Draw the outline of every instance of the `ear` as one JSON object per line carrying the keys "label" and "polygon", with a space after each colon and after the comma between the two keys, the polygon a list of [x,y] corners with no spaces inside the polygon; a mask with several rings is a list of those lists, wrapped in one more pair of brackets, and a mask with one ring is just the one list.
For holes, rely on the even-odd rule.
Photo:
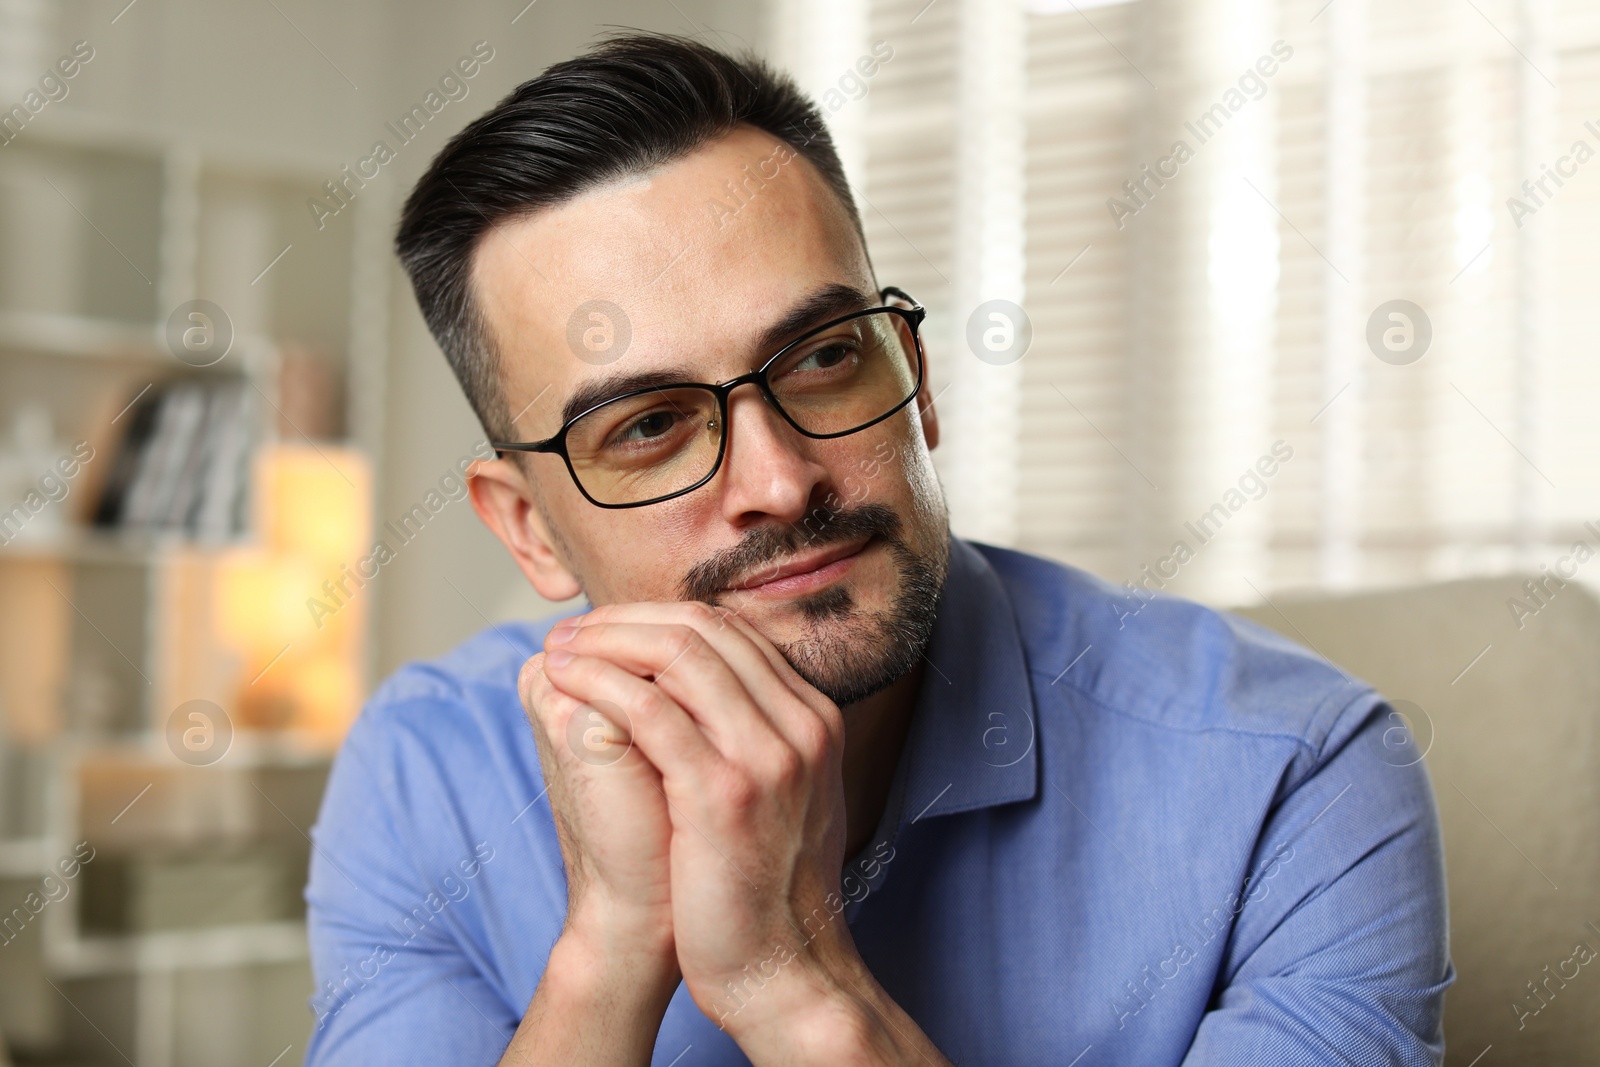
{"label": "ear", "polygon": [[[922,354],[923,370],[921,387],[916,398],[916,407],[921,421],[926,447],[930,451],[937,447],[939,439],[939,425],[930,383],[931,377],[931,357],[926,339],[919,325],[917,341]],[[879,288],[887,304],[909,308],[913,304],[901,293]]]}
{"label": "ear", "polygon": [[937,447],[939,440],[939,424],[934,402],[934,395],[929,382],[931,362],[927,345],[925,340],[922,346],[923,351],[924,373],[922,386],[917,395],[915,403],[921,420],[924,438],[929,452]]}
{"label": "ear", "polygon": [[581,593],[581,585],[552,546],[553,538],[543,515],[532,499],[533,490],[519,466],[511,459],[479,460],[468,472],[467,483],[472,506],[482,522],[500,539],[535,590],[545,599],[555,602],[565,601]]}

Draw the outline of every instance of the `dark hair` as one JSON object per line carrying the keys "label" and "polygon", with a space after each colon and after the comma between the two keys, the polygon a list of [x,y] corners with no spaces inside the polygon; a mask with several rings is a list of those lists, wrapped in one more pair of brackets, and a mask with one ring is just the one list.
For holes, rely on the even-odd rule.
{"label": "dark hair", "polygon": [[817,106],[787,77],[753,56],[733,57],[691,40],[667,35],[630,34],[605,41],[581,56],[556,64],[521,85],[449,141],[432,162],[406,201],[396,236],[397,253],[410,278],[423,316],[490,438],[509,436],[510,411],[498,375],[498,357],[471,289],[471,266],[477,243],[493,226],[569,200],[599,184],[640,173],[683,156],[744,124],[778,136],[814,165],[846,210],[859,237],[863,231],[843,169]]}

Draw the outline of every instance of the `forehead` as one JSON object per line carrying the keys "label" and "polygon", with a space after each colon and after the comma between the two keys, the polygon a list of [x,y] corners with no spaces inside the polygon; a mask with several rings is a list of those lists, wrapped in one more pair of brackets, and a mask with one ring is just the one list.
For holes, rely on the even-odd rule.
{"label": "forehead", "polygon": [[822,286],[838,282],[867,292],[873,288],[864,251],[845,211],[815,168],[790,147],[766,132],[742,128],[646,174],[605,184],[562,204],[494,227],[479,242],[473,264],[474,293],[499,356],[502,382],[520,439],[546,436],[559,428],[562,402],[585,382],[624,374],[679,370],[698,380],[715,381],[740,373],[761,354],[750,348],[769,327]]}

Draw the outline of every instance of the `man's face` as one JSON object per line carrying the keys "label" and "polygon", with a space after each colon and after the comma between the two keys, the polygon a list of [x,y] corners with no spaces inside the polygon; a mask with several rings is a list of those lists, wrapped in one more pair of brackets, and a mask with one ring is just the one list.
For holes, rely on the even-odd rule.
{"label": "man's face", "polygon": [[[779,648],[802,676],[842,706],[878,691],[914,666],[927,639],[948,559],[947,512],[927,451],[938,439],[928,392],[882,423],[846,437],[818,441],[800,434],[749,384],[729,396],[726,454],[714,479],[687,494],[648,506],[615,510],[597,507],[582,496],[559,455],[500,461],[489,519],[540,593],[557,600],[582,590],[594,604],[696,599],[734,609]],[[646,175],[604,185],[562,205],[496,227],[481,240],[474,264],[475,291],[499,356],[516,441],[543,440],[561,429],[563,407],[577,390],[598,381],[659,371],[683,381],[719,383],[756,369],[785,342],[848,311],[881,305],[863,250],[843,209],[810,163],[768,133],[742,128]],[[762,336],[828,291],[858,292],[854,302],[822,306],[773,345]],[[622,309],[600,320],[574,313],[598,300]]]}

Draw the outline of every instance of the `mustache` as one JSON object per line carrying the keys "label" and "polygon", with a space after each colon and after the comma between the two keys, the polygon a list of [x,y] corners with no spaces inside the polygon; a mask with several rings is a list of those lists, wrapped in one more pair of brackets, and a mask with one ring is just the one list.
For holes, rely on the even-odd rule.
{"label": "mustache", "polygon": [[681,600],[716,603],[716,595],[730,588],[735,581],[765,564],[777,561],[805,547],[814,547],[876,535],[892,546],[900,544],[901,520],[893,510],[885,505],[873,503],[847,509],[816,508],[807,517],[804,525],[767,526],[751,530],[738,544],[694,566],[681,582]]}

